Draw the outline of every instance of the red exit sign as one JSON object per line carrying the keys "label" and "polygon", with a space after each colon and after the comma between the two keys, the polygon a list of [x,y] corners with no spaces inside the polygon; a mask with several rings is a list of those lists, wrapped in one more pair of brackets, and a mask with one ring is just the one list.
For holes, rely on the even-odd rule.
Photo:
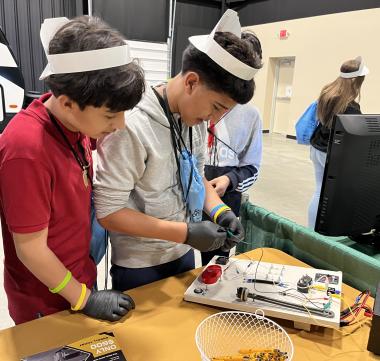
{"label": "red exit sign", "polygon": [[289,32],[285,29],[281,29],[283,30],[280,30],[279,34],[279,38],[280,40],[284,40],[288,38],[289,36]]}

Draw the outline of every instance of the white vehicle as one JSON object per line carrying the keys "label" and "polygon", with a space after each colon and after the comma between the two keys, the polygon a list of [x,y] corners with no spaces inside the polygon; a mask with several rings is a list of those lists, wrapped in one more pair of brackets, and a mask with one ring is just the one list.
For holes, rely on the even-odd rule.
{"label": "white vehicle", "polygon": [[0,27],[0,133],[2,133],[4,129],[14,115],[20,111],[24,103],[25,94],[24,85],[24,80],[20,69],[6,39]]}

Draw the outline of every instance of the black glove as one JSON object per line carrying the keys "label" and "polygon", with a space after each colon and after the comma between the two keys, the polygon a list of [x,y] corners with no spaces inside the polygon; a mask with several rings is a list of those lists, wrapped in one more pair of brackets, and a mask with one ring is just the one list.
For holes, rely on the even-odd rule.
{"label": "black glove", "polygon": [[130,310],[135,308],[135,303],[131,297],[118,291],[112,290],[104,290],[100,291],[92,290],[90,295],[85,306],[81,311],[88,316],[99,319],[110,321],[117,321],[127,314]]}
{"label": "black glove", "polygon": [[185,243],[198,250],[202,252],[212,251],[213,250],[218,249],[225,243],[227,236],[226,230],[219,226],[209,221],[200,221],[202,222],[190,223],[187,224],[188,228],[187,238]]}
{"label": "black glove", "polygon": [[232,211],[228,210],[220,214],[217,218],[217,224],[223,227],[227,230],[227,238],[221,249],[224,252],[228,251],[235,246],[244,239],[245,235],[244,229],[240,221]]}

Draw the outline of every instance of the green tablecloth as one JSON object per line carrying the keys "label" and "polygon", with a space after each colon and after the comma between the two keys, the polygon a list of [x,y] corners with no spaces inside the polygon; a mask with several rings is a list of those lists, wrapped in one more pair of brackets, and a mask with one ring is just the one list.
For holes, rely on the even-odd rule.
{"label": "green tablecloth", "polygon": [[305,262],[314,267],[331,270],[339,270],[343,272],[343,281],[359,290],[370,289],[373,294],[380,279],[380,244],[377,250],[373,247],[359,244],[346,237],[327,237],[319,234],[265,209],[247,202],[242,205],[240,216],[246,231],[246,244],[238,244],[237,252],[244,252],[261,247],[269,247],[279,249]]}

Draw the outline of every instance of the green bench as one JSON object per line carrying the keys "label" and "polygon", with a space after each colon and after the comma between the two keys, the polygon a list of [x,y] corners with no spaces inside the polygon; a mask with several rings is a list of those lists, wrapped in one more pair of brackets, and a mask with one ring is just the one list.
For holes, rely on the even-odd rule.
{"label": "green bench", "polygon": [[256,248],[267,247],[279,249],[316,268],[332,270],[339,270],[343,272],[343,281],[348,284],[360,290],[369,289],[374,295],[380,278],[380,244],[377,250],[370,246],[359,244],[346,237],[326,237],[263,208],[254,205],[246,201],[242,206],[240,216],[246,232],[245,244],[240,243],[237,248],[237,252],[242,253]]}

